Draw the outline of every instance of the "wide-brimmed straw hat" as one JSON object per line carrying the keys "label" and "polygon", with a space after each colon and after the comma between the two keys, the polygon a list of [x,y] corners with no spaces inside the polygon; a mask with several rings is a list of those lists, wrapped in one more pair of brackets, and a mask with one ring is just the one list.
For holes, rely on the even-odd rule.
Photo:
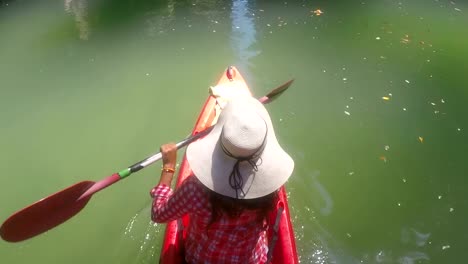
{"label": "wide-brimmed straw hat", "polygon": [[222,195],[239,199],[252,199],[268,195],[281,187],[291,175],[295,164],[292,159],[281,147],[277,141],[270,117],[264,106],[255,98],[246,95],[234,98],[228,102],[222,111],[214,128],[207,136],[189,145],[187,149],[186,156],[194,174],[203,185],[215,192]]}

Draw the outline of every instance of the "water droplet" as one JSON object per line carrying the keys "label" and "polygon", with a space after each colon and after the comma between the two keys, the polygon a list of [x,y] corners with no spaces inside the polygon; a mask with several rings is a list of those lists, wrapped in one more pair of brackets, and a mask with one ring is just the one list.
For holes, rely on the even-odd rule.
{"label": "water droplet", "polygon": [[442,199],[442,195],[439,195],[438,198],[439,200]]}
{"label": "water droplet", "polygon": [[387,145],[383,148],[387,151],[388,151],[390,147]]}
{"label": "water droplet", "polygon": [[347,111],[344,111],[345,114],[349,116],[351,114]]}
{"label": "water droplet", "polygon": [[453,212],[454,210],[454,208],[450,208],[449,211],[449,212]]}
{"label": "water droplet", "polygon": [[351,234],[349,233],[346,234],[348,238],[351,238]]}
{"label": "water droplet", "polygon": [[376,37],[376,40],[380,40],[381,38],[380,37]]}
{"label": "water droplet", "polygon": [[405,80],[405,82],[409,84],[411,82],[409,80]]}
{"label": "water droplet", "polygon": [[445,250],[450,248],[450,245],[444,245],[443,247],[442,245],[442,250]]}
{"label": "water droplet", "polygon": [[397,203],[397,204],[400,208],[401,204],[401,203]]}
{"label": "water droplet", "polygon": [[407,111],[407,109],[405,108],[403,108],[403,111]]}
{"label": "water droplet", "polygon": [[404,178],[402,179],[403,183],[406,183],[408,181]]}

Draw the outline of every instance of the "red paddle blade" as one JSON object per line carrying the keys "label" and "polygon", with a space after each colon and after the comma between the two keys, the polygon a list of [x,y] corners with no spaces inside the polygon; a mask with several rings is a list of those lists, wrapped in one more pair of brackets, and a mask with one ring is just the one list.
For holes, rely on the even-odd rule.
{"label": "red paddle blade", "polygon": [[0,235],[5,241],[12,242],[19,242],[30,238],[40,234],[66,221],[78,213],[88,202],[91,196],[78,200],[79,197],[95,183],[92,181],[82,181],[65,189],[40,200],[33,204],[15,213],[4,222],[0,228]]}

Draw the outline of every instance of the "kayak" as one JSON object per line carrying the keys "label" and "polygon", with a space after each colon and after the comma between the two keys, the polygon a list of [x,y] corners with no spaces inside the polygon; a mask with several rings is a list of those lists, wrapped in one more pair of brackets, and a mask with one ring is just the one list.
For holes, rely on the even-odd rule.
{"label": "kayak", "polygon": [[[278,264],[295,264],[299,263],[297,253],[293,229],[290,217],[285,187],[284,186],[279,189],[279,198],[277,202],[276,208],[269,216],[270,225],[268,231],[268,235],[269,251],[268,255],[269,263]],[[203,107],[191,135],[198,134],[216,123],[218,117],[224,106],[229,99],[240,94],[247,94],[252,95],[244,79],[239,72],[234,66],[230,66],[222,75],[215,87],[210,87],[210,94]],[[184,231],[190,222],[188,214],[181,219],[172,221],[167,224],[160,256],[160,263],[166,264],[185,263],[183,249],[184,240],[186,235]],[[177,178],[176,189],[180,184],[193,174],[184,154]]]}

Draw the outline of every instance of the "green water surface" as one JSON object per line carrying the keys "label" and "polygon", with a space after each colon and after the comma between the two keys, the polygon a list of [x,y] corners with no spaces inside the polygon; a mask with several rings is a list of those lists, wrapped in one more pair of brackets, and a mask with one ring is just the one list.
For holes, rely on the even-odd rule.
{"label": "green water surface", "polygon": [[[260,96],[291,78],[295,78],[294,86],[268,107],[280,142],[295,160],[296,166],[287,188],[301,263],[465,263],[467,258],[468,232],[467,164],[468,134],[468,5],[462,1],[428,0],[337,1],[195,0],[190,1],[42,0],[2,0],[0,4],[0,201],[0,221],[36,200],[83,180],[99,180],[159,150],[161,144],[182,139],[189,134],[206,97],[209,86],[214,84],[228,65],[237,65],[256,95]],[[0,242],[0,263],[157,263],[165,225],[151,224],[149,190],[157,183],[160,165],[156,164],[95,195],[83,211],[66,223],[42,235],[21,243]]]}

